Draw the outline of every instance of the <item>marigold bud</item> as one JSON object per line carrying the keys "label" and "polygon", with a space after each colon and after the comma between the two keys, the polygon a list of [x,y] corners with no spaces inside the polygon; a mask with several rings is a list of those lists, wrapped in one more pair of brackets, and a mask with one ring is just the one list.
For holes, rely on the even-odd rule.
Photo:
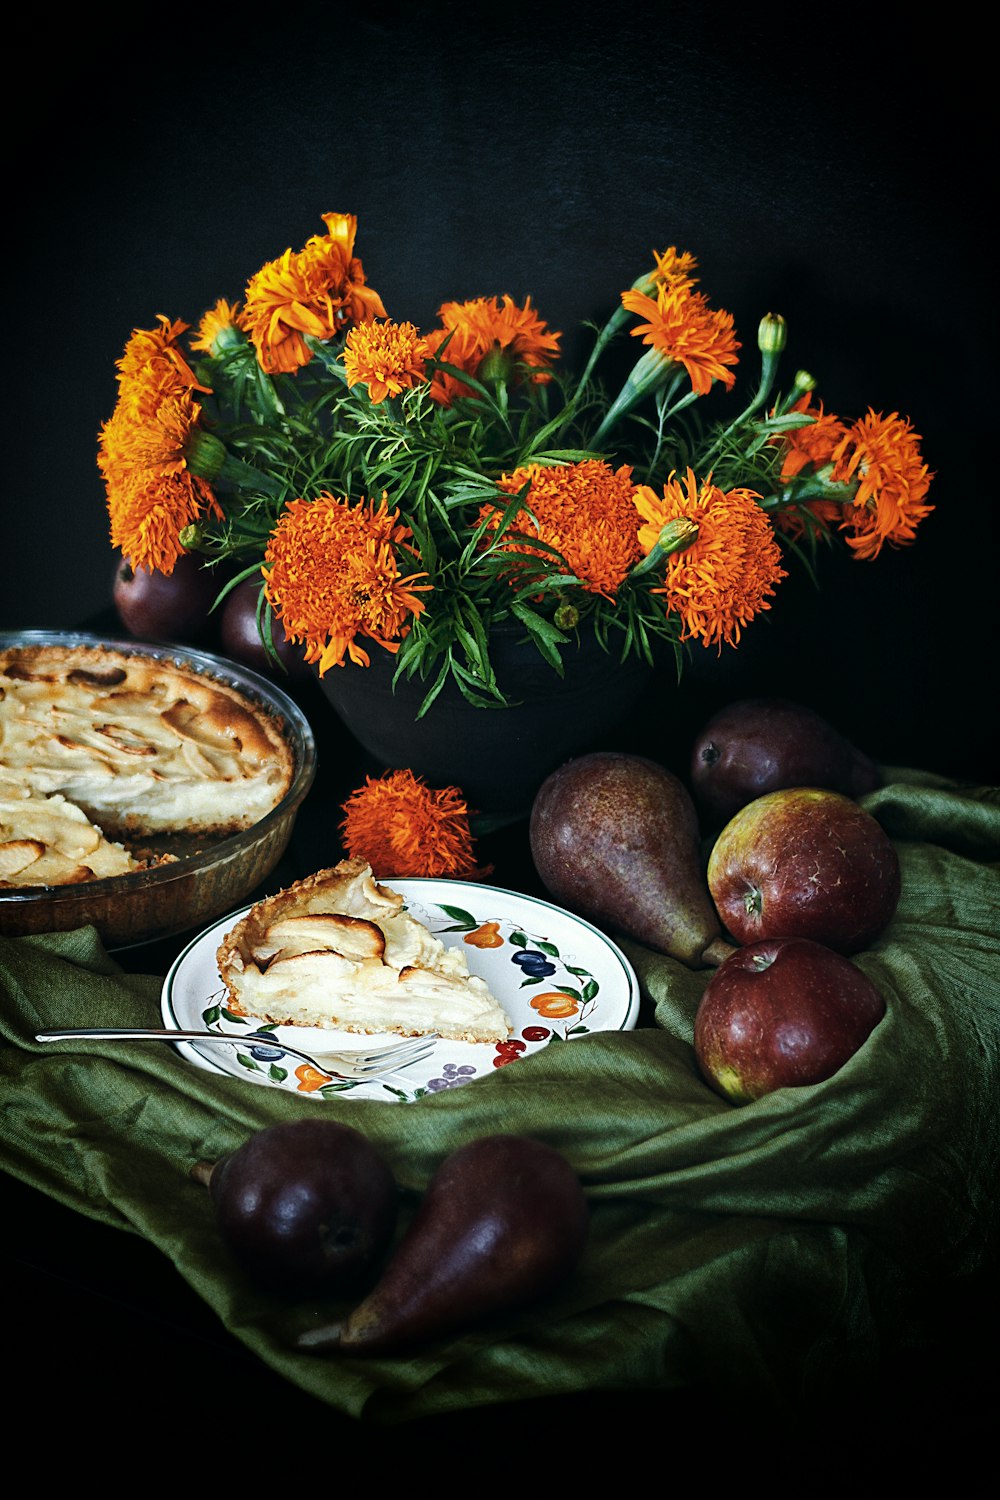
{"label": "marigold bud", "polygon": [[794,380],[794,385],[797,390],[803,393],[811,392],[816,389],[817,381],[808,371],[800,370],[796,372]]}
{"label": "marigold bud", "polygon": [[554,612],[554,624],[561,630],[567,630],[575,628],[579,620],[579,612],[575,605],[568,603],[561,603]]}
{"label": "marigold bud", "polygon": [[197,523],[190,523],[181,529],[178,535],[178,542],[185,551],[194,551],[199,550],[202,540],[202,527]]}
{"label": "marigold bud", "polygon": [[698,525],[689,518],[681,516],[672,519],[663,526],[657,540],[657,545],[663,554],[671,554],[685,549],[697,539],[699,532]]}
{"label": "marigold bud", "polygon": [[758,349],[765,354],[774,354],[779,353],[785,348],[787,340],[787,328],[784,318],[780,315],[769,312],[761,319],[758,330]]}

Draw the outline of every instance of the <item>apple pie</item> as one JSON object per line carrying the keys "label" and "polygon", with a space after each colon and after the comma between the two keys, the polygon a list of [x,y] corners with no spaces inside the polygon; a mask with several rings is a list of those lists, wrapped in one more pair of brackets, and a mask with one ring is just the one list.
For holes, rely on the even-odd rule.
{"label": "apple pie", "polygon": [[281,800],[294,775],[293,755],[273,717],[226,682],[185,667],[172,659],[94,645],[22,645],[0,650],[0,884],[69,884],[146,867],[149,855],[134,856],[135,843],[166,834],[224,835],[253,825]]}
{"label": "apple pie", "polygon": [[360,1032],[438,1033],[442,1038],[474,1042],[498,1042],[510,1036],[510,1022],[483,979],[470,974],[464,952],[446,946],[407,911],[401,895],[376,881],[369,863],[355,858],[319,872],[256,904],[230,931],[218,949],[217,964],[235,1011],[274,1023]]}

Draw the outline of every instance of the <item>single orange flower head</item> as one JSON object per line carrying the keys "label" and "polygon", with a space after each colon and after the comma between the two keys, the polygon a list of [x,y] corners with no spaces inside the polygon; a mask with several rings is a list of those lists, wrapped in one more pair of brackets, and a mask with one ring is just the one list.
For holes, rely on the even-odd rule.
{"label": "single orange flower head", "polygon": [[100,431],[97,462],[105,483],[112,544],[121,550],[133,568],[156,570],[169,576],[184,550],[178,539],[182,530],[208,513],[222,515],[210,483],[189,469],[189,452],[201,437],[201,408],[183,374],[183,361],[179,366],[154,337],[145,347],[149,357],[144,361],[137,357],[139,342],[133,334],[119,379],[119,396],[113,414]]}
{"label": "single orange flower head", "polygon": [[682,623],[681,640],[700,639],[705,646],[738,643],[743,627],[759,612],[767,609],[777,581],[786,576],[774,531],[754,492],[742,488],[724,492],[708,480],[700,485],[690,468],[683,482],[672,475],[659,498],[647,485],[636,490],[635,504],[645,524],[639,531],[640,544],[648,555],[667,523],[681,517],[697,525],[697,539],[686,548],[665,557],[665,585],[652,591],[663,594],[668,611],[677,614]]}
{"label": "single orange flower head", "polygon": [[655,269],[641,277],[633,284],[633,288],[652,296],[661,285],[676,286],[694,286],[698,280],[694,275],[698,263],[694,255],[686,251],[682,252],[671,246],[662,252],[652,251],[655,264]]}
{"label": "single orange flower head", "polygon": [[873,560],[885,545],[912,544],[918,524],[935,508],[926,501],[933,475],[921,457],[920,439],[910,423],[894,412],[887,417],[871,410],[849,428],[834,449],[832,479],[836,482],[857,482],[858,488],[852,504],[842,508],[841,528],[846,534],[846,541],[860,559]]}
{"label": "single orange flower head", "polygon": [[398,511],[389,512],[385,497],[377,509],[374,502],[353,503],[325,492],[310,501],[298,499],[287,504],[267,545],[263,572],[266,596],[292,642],[305,644],[305,661],[318,662],[320,675],[349,658],[358,665],[368,666],[370,658],[360,642],[367,639],[394,653],[424,606],[419,594],[432,586],[416,581],[427,575],[401,572],[400,555],[412,554],[409,528],[399,522]]}
{"label": "single orange flower head", "polygon": [[220,298],[201,318],[197,337],[192,340],[191,349],[217,355],[227,348],[233,348],[245,343],[248,326],[248,320],[238,303],[234,304]]}
{"label": "single orange flower head", "polygon": [[266,264],[250,279],[245,298],[245,318],[261,367],[269,373],[293,373],[313,358],[305,336],[327,341],[350,325],[388,316],[380,298],[366,283],[362,262],[353,255],[357,223],[355,215],[325,214],[326,236],[314,235],[299,253],[287,249],[281,257]]}
{"label": "single orange flower head", "polygon": [[[643,556],[639,545],[631,467],[626,464],[614,470],[602,460],[586,460],[566,465],[544,466],[536,464],[520,468],[498,480],[499,490],[515,495],[528,481],[527,510],[521,511],[499,545],[512,554],[545,557],[533,543],[536,538],[555,548],[585,589],[613,600],[631,567]],[[482,508],[479,519],[491,515],[494,529],[501,513],[490,506]]]}
{"label": "single orange flower head", "polygon": [[367,777],[364,785],[353,792],[344,805],[342,828],[344,845],[351,858],[366,858],[378,879],[397,877],[461,877],[477,872],[467,804],[458,787],[431,788],[409,769],[389,771],[379,778]]}
{"label": "single orange flower head", "polygon": [[[534,310],[529,296],[522,307],[505,293],[502,301],[496,298],[480,298],[460,303],[444,303],[438,311],[442,326],[426,335],[429,350],[448,364],[473,376],[479,376],[484,361],[498,352],[504,357],[514,379],[526,376],[536,383],[550,380],[549,367],[558,356],[561,333],[550,331]],[[431,393],[441,404],[450,405],[456,396],[472,395],[472,389],[446,371],[436,371],[433,378]]]}
{"label": "single orange flower head", "polygon": [[786,482],[806,468],[819,469],[831,461],[834,450],[847,431],[845,424],[832,414],[825,412],[821,401],[816,410],[812,408],[810,395],[806,393],[791,409],[813,418],[807,425],[781,433],[776,440],[783,448],[781,479]]}
{"label": "single orange flower head", "polygon": [[[775,437],[774,441],[782,450],[781,481],[786,484],[804,471],[818,471],[830,464],[834,450],[848,428],[838,417],[825,411],[821,402],[813,409],[808,391],[793,405],[792,410],[811,416],[812,420],[802,427],[789,430]],[[835,500],[812,499],[799,504],[779,509],[774,516],[774,523],[782,533],[794,539],[802,538],[810,530],[809,516],[824,530],[841,519],[844,507]]]}
{"label": "single orange flower head", "polygon": [[411,322],[371,321],[354,326],[347,335],[343,357],[349,388],[361,383],[367,384],[370,400],[375,404],[426,381],[426,361],[429,352],[427,343]]}
{"label": "single orange flower head", "polygon": [[111,542],[129,562],[133,570],[157,571],[169,576],[186,549],[180,544],[180,536],[186,526],[194,524],[216,506],[214,495],[206,482],[186,473],[162,476],[146,475],[108,485],[108,504]]}
{"label": "single orange flower head", "polygon": [[621,294],[623,307],[645,320],[631,330],[633,336],[639,337],[665,360],[684,367],[697,394],[706,395],[716,379],[729,389],[736,381],[731,367],[738,362],[737,351],[741,346],[735,335],[731,314],[711,309],[704,295],[693,290],[688,279],[663,280],[657,287],[655,299],[642,290],[633,288]]}
{"label": "single orange flower head", "polygon": [[187,323],[177,320],[171,321],[161,313],[157,320],[159,326],[153,329],[135,329],[128,340],[120,360],[116,362],[119,385],[126,389],[132,380],[139,379],[147,383],[157,379],[167,383],[176,383],[204,391],[209,389],[199,384],[178,342],[190,327]]}

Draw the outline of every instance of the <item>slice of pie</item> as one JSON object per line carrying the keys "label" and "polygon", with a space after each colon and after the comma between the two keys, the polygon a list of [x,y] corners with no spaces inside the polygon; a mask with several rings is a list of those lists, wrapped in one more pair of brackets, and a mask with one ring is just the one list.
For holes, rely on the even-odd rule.
{"label": "slice of pie", "polygon": [[228,933],[217,952],[218,967],[235,1010],[269,1022],[367,1033],[395,1031],[409,1036],[435,1032],[445,1039],[475,1042],[503,1041],[510,1035],[510,1022],[483,979],[470,974],[463,951],[447,947],[404,908],[403,896],[376,881],[369,863],[355,858],[321,871],[256,904]]}

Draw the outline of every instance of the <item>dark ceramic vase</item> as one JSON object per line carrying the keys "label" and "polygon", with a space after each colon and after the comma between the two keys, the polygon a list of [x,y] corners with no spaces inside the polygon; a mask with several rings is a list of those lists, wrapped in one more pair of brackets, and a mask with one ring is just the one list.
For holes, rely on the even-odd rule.
{"label": "dark ceramic vase", "polygon": [[484,708],[472,706],[450,680],[421,720],[416,717],[430,684],[416,678],[391,686],[397,658],[380,648],[372,648],[370,668],[347,665],[331,669],[321,680],[321,688],[347,730],[382,768],[409,768],[433,787],[459,786],[471,810],[506,817],[527,813],[542,779],[568,758],[604,744],[639,702],[653,671],[638,660],[622,663],[589,636],[563,651],[564,677],[555,672],[521,631],[500,629],[491,637],[490,654],[499,685],[510,703],[508,707]]}

